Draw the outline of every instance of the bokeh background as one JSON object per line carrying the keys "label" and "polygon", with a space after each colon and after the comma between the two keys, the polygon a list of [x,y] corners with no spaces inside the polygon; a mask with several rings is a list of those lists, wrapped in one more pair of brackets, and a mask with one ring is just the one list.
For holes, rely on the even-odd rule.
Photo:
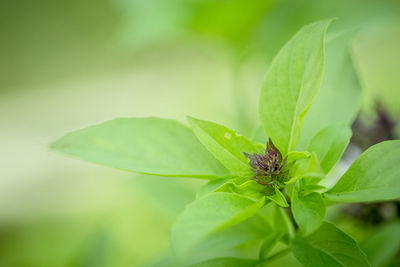
{"label": "bokeh background", "polygon": [[[335,17],[340,18],[333,26],[333,30],[354,29],[358,32],[351,46],[352,57],[363,89],[361,111],[353,128],[358,137],[353,142],[359,152],[376,142],[399,137],[400,103],[400,2],[396,0],[340,0],[332,1],[310,0],[85,0],[1,0],[0,8],[0,266],[150,266],[168,254],[170,226],[183,207],[194,199],[196,190],[204,182],[191,180],[140,176],[82,162],[49,151],[48,144],[66,132],[118,117],[159,116],[183,120],[189,115],[216,121],[250,135],[257,126],[257,99],[265,73],[275,53],[302,25],[321,19]],[[362,241],[366,235],[354,219],[346,219],[342,226]]]}

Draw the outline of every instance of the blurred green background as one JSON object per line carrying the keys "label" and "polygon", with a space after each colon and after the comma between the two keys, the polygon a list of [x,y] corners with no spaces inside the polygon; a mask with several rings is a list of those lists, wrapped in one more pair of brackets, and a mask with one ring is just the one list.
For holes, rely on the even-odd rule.
{"label": "blurred green background", "polygon": [[323,18],[338,17],[332,30],[355,29],[358,33],[351,47],[353,58],[363,89],[361,118],[364,124],[372,124],[376,118],[375,106],[378,102],[390,117],[399,122],[400,114],[400,1],[344,0],[331,1],[311,0],[255,0],[251,1],[227,0],[23,0],[1,0],[0,5],[0,237],[0,266],[149,266],[168,252],[169,227],[178,213],[195,197],[195,192],[203,182],[190,180],[140,176],[100,167],[64,157],[48,150],[48,144],[66,132],[117,117],[158,116],[184,120],[187,114],[219,122],[250,135],[257,126],[258,95],[265,73],[272,58],[282,45],[303,25]]}

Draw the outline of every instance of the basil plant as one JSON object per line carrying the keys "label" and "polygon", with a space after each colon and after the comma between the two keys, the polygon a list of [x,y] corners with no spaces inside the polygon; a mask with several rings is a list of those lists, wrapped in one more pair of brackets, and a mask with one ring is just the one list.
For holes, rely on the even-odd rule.
{"label": "basil plant", "polygon": [[347,31],[325,37],[328,26],[333,22],[329,19],[304,26],[284,45],[272,61],[263,84],[259,101],[260,126],[252,138],[248,138],[235,131],[217,123],[188,116],[188,126],[175,120],[156,118],[119,118],[69,133],[51,145],[54,150],[91,162],[119,169],[147,175],[204,179],[208,181],[198,192],[196,200],[188,205],[176,220],[171,231],[171,250],[173,262],[162,266],[267,266],[288,256],[294,265],[315,266],[370,266],[369,260],[356,241],[333,224],[325,221],[326,207],[338,203],[385,201],[400,198],[400,141],[386,141],[373,146],[360,155],[341,176],[335,167],[346,149],[352,134],[350,126],[358,111],[359,101],[359,84],[346,47],[352,34]]}

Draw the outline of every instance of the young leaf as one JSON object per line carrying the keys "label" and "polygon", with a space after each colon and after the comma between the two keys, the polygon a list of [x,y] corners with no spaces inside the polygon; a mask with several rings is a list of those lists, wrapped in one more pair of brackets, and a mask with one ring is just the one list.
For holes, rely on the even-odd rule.
{"label": "young leaf", "polygon": [[282,48],[274,59],[270,67],[263,85],[261,95],[259,109],[261,121],[267,134],[271,138],[283,155],[295,149],[299,141],[303,120],[305,115],[317,94],[322,80],[324,67],[324,43],[325,33],[332,19],[314,23],[306,26],[299,30],[293,38]]}
{"label": "young leaf", "polygon": [[311,140],[308,146],[308,150],[316,153],[319,160],[321,166],[325,173],[328,173],[331,169],[339,160],[343,154],[346,148],[349,143],[352,133],[350,127],[343,124],[339,124],[335,125],[331,125],[323,129],[316,134]]}
{"label": "young leaf", "polygon": [[[308,179],[307,181],[304,185],[304,187],[303,189],[306,194],[310,192],[319,191],[326,191],[326,187],[322,185],[315,184],[311,183],[313,182],[311,179],[310,183],[308,183]],[[318,182],[320,181],[315,181]]]}
{"label": "young leaf", "polygon": [[400,140],[382,142],[369,148],[356,160],[339,180],[333,188],[326,192],[326,197],[333,201],[342,202],[363,202],[388,200],[400,198]]}
{"label": "young leaf", "polygon": [[272,232],[268,234],[268,235],[264,240],[260,248],[259,254],[259,258],[260,260],[264,259],[268,257],[269,253],[275,246],[279,241],[282,238],[283,234],[278,232]]}
{"label": "young leaf", "polygon": [[361,98],[361,86],[358,79],[357,74],[353,65],[350,51],[351,40],[354,38],[356,31],[351,30],[343,32],[327,35],[326,48],[326,61],[325,72],[319,93],[307,114],[305,118],[301,135],[301,139],[299,144],[298,149],[305,149],[309,143],[310,139],[321,130],[326,127],[333,124],[342,124],[350,126],[356,117],[360,108]]}
{"label": "young leaf", "polygon": [[272,192],[272,188],[261,185],[255,181],[253,180],[249,180],[245,177],[246,181],[244,183],[242,177],[239,178],[233,179],[216,189],[215,192],[227,192],[239,194],[254,199],[259,199],[263,198],[266,194],[271,194],[270,189]]}
{"label": "young leaf", "polygon": [[285,182],[288,184],[292,183],[297,180],[304,178],[323,178],[324,174],[319,162],[315,153],[311,153],[309,157],[301,159],[295,162],[293,166],[291,167],[290,172],[290,176],[292,177],[289,181]]}
{"label": "young leaf", "polygon": [[264,198],[256,202],[246,197],[231,193],[220,192],[212,193],[189,204],[178,218],[172,228],[171,237],[171,243],[174,251],[179,258],[184,258],[191,249],[209,235],[245,220],[255,214],[264,204]]}
{"label": "young leaf", "polygon": [[288,158],[287,159],[288,163],[299,160],[305,159],[310,157],[313,155],[310,152],[306,151],[292,151],[287,154]]}
{"label": "young leaf", "polygon": [[359,266],[359,267],[366,266],[370,266],[366,256],[359,247],[357,243],[350,237],[330,223],[324,222],[318,230],[305,238],[298,236],[290,243],[295,256],[303,265],[312,267],[317,266],[338,266],[342,267],[344,266],[348,267]]}
{"label": "young leaf", "polygon": [[326,210],[325,205],[321,196],[319,193],[314,192],[307,195],[303,195],[297,191],[297,187],[295,187],[294,191],[291,197],[292,203],[291,207],[294,218],[299,227],[306,236],[311,233],[320,227],[322,223],[325,216]]}
{"label": "young leaf", "polygon": [[232,130],[224,126],[211,122],[188,117],[188,120],[195,134],[203,145],[233,174],[238,175],[251,175],[252,173],[247,159],[242,152],[251,153],[257,153],[263,150],[263,146],[254,144],[252,141]]}
{"label": "young leaf", "polygon": [[228,175],[226,170],[201,144],[189,128],[176,121],[156,118],[120,118],[72,132],[53,143],[51,148],[63,153],[91,162],[124,170],[147,174],[154,174],[164,176],[171,176],[205,178],[223,177]]}
{"label": "young leaf", "polygon": [[213,192],[220,187],[231,180],[232,179],[226,178],[227,179],[221,178],[223,179],[217,179],[211,180],[206,184],[200,188],[196,195],[196,198],[200,198],[208,194]]}
{"label": "young leaf", "polygon": [[258,261],[256,260],[250,259],[230,258],[214,258],[216,259],[212,259],[189,266],[192,267],[252,267],[256,266],[256,265]]}
{"label": "young leaf", "polygon": [[289,207],[289,206],[284,195],[282,193],[278,188],[274,187],[274,194],[270,196],[266,196],[266,197],[274,202],[278,205],[282,207]]}

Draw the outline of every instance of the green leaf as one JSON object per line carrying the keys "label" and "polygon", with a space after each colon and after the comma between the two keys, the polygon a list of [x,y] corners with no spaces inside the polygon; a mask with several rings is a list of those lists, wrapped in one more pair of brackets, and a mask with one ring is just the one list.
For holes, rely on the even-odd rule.
{"label": "green leaf", "polygon": [[245,220],[255,214],[264,204],[264,198],[256,202],[246,197],[231,193],[219,192],[215,192],[197,200],[188,205],[183,212],[178,218],[172,228],[171,237],[171,243],[174,251],[179,258],[184,258],[189,251],[209,235]]}
{"label": "green leaf", "polygon": [[358,79],[357,74],[353,65],[349,49],[351,41],[354,37],[355,31],[352,30],[339,33],[331,34],[327,35],[326,50],[326,67],[325,72],[320,90],[304,121],[300,143],[298,149],[305,149],[309,143],[310,139],[321,130],[326,127],[333,124],[342,124],[350,126],[356,117],[361,105],[361,86]]}
{"label": "green leaf", "polygon": [[261,121],[268,136],[270,136],[274,143],[283,155],[295,149],[299,141],[303,120],[306,114],[318,92],[322,80],[324,68],[324,43],[325,33],[332,19],[314,23],[306,26],[299,30],[293,38],[282,48],[274,59],[270,67],[263,85],[261,94],[259,110]]}
{"label": "green leaf", "polygon": [[[299,263],[293,256],[289,258],[285,256],[288,256],[291,251],[290,247],[285,249],[281,250],[270,256],[269,257],[262,260],[257,267],[274,266],[282,266],[283,263],[284,265],[285,266],[297,266],[301,265]],[[280,259],[283,258],[285,259]],[[289,259],[292,258],[294,259]]]}
{"label": "green leaf", "polygon": [[291,243],[292,250],[295,256],[303,265],[312,267],[317,266],[347,266],[352,267],[356,266],[360,267],[365,266],[370,266],[366,256],[362,251],[354,240],[332,224],[324,222],[319,229],[310,235],[304,238],[299,236],[296,237]]}
{"label": "green leaf", "polygon": [[197,245],[193,248],[187,258],[188,258],[189,264],[207,259],[224,256],[246,257],[250,255],[244,251],[240,251],[240,247],[247,244],[255,243],[257,248],[259,247],[259,242],[267,235],[271,234],[272,229],[268,222],[258,213],[253,216],[240,223],[209,235]]}
{"label": "green leaf", "polygon": [[260,199],[267,195],[271,194],[271,190],[273,193],[273,189],[271,187],[267,187],[260,184],[253,180],[249,180],[248,178],[240,177],[239,178],[233,179],[216,189],[215,192],[227,192],[234,193],[252,198],[253,199]]}
{"label": "green leaf", "polygon": [[287,207],[289,206],[285,197],[282,193],[278,188],[274,187],[274,194],[270,196],[266,196],[266,197],[274,202],[278,205],[282,207]]}
{"label": "green leaf", "polygon": [[306,151],[292,151],[287,154],[287,159],[288,163],[299,160],[308,158],[312,156],[310,152]]}
{"label": "green leaf", "polygon": [[315,153],[311,153],[308,158],[304,158],[297,161],[294,164],[290,169],[289,173],[290,173],[291,178],[290,180],[285,183],[288,184],[295,182],[297,180],[305,178],[317,178],[319,179],[324,177],[324,174],[319,162]]}
{"label": "green leaf", "polygon": [[259,254],[259,258],[260,260],[265,259],[269,256],[269,254],[271,251],[279,241],[282,238],[283,234],[278,232],[272,232],[268,234],[268,235],[264,240],[260,248]]}
{"label": "green leaf", "polygon": [[291,197],[292,203],[291,207],[294,218],[299,227],[306,236],[311,233],[320,227],[322,223],[325,216],[326,210],[325,205],[321,196],[319,193],[314,192],[307,195],[303,195],[301,191],[300,193],[295,186],[294,191]]}
{"label": "green leaf", "polygon": [[251,175],[252,173],[248,160],[244,155],[243,152],[252,153],[258,153],[264,149],[263,146],[255,144],[244,136],[240,135],[235,131],[221,125],[211,122],[188,117],[188,120],[195,134],[203,145],[233,174],[238,175]]}
{"label": "green leaf", "polygon": [[372,266],[386,266],[389,261],[397,254],[400,248],[400,222],[396,221],[387,224],[380,227],[377,232],[368,237],[365,242],[361,244],[361,247],[368,257],[370,261]]}
{"label": "green leaf", "polygon": [[328,173],[335,165],[339,160],[343,154],[348,144],[349,144],[352,133],[350,127],[343,124],[336,125],[331,125],[326,127],[317,133],[311,140],[308,146],[308,150],[316,153],[319,160],[321,166],[325,173]]}
{"label": "green leaf", "polygon": [[170,218],[176,218],[177,215],[181,213],[185,206],[195,199],[195,191],[198,187],[197,185],[203,182],[199,180],[185,179],[165,179],[165,177],[145,175],[135,175],[132,179],[133,187],[135,187],[135,191],[146,196],[141,200],[153,206],[160,212],[162,212],[163,216],[167,216]]}
{"label": "green leaf", "polygon": [[326,191],[326,187],[322,185],[309,183],[305,183],[304,187],[303,189],[306,194],[311,192],[318,191]]}
{"label": "green leaf", "polygon": [[277,205],[273,205],[275,206],[273,218],[273,229],[277,232],[282,233],[285,242],[289,242],[289,240],[293,238],[295,234],[295,230],[292,222],[285,210]]}
{"label": "green leaf", "polygon": [[214,258],[216,259],[212,259],[192,265],[190,266],[193,267],[255,267],[258,262],[257,260],[249,259],[229,258]]}
{"label": "green leaf", "polygon": [[396,199],[400,198],[400,140],[394,141],[385,141],[373,146],[368,149],[356,160],[339,180],[333,188],[326,192],[326,197],[333,201],[340,202],[360,202],[379,201]]}
{"label": "green leaf", "polygon": [[263,144],[266,144],[268,141],[268,137],[265,132],[264,127],[261,125],[259,125],[254,131],[252,136],[252,140],[255,142]]}
{"label": "green leaf", "polygon": [[190,177],[211,179],[217,177],[223,177],[228,175],[226,170],[201,144],[189,128],[176,121],[156,118],[119,118],[97,125],[78,130],[68,134],[52,144],[51,148],[60,152],[91,162],[119,169],[141,173],[168,176]]}
{"label": "green leaf", "polygon": [[217,179],[211,180],[206,184],[200,188],[196,195],[196,198],[200,198],[203,197],[208,194],[213,192],[220,187],[231,180],[233,179],[226,178],[228,179],[220,178],[222,179]]}

